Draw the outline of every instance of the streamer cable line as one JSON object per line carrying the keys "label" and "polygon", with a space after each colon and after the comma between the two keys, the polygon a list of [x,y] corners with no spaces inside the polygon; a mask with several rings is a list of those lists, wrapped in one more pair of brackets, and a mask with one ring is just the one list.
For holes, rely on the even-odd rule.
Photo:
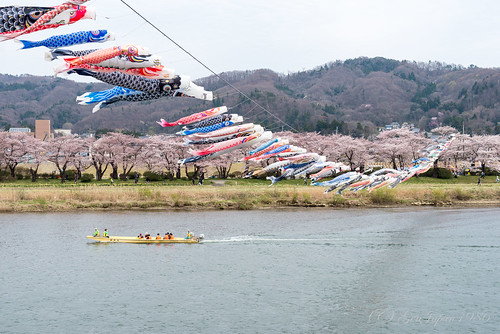
{"label": "streamer cable line", "polygon": [[125,1],[124,0],[120,0],[121,2],[151,26],[175,45],[201,65],[211,73],[230,87],[239,93],[246,98],[254,103],[260,108],[280,122],[288,127],[293,131],[298,132],[296,129],[272,113],[263,106],[256,101],[251,98],[246,94],[232,84],[214,71],[200,60],[188,51],[166,34],[154,24],[142,15]]}

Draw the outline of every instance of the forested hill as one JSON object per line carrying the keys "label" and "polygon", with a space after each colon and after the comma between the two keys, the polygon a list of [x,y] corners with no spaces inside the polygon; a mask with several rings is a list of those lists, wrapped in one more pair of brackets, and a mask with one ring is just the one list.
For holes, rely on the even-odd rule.
{"label": "forested hill", "polygon": [[[500,134],[500,69],[487,69],[471,66],[467,68],[434,62],[420,63],[379,58],[358,58],[349,60],[332,62],[307,71],[285,75],[266,70],[221,73],[222,77],[259,104],[294,128],[303,131],[320,131],[325,134],[335,132],[360,136],[368,136],[376,132],[377,128],[394,121],[412,123],[418,128],[429,129],[438,125],[449,125],[458,129],[479,134]],[[112,130],[125,130],[140,133],[160,133],[179,129],[163,129],[155,123],[161,118],[173,120],[188,114],[221,105],[232,107],[231,112],[244,115],[246,120],[261,124],[272,130],[288,128],[216,76],[199,79],[195,82],[214,92],[216,97],[213,103],[178,97],[138,103],[118,103],[105,108],[92,115],[92,106],[81,106],[75,103],[76,96],[88,91],[96,91],[112,87],[101,83],[78,83],[64,79],[48,77],[0,75],[0,127],[34,127],[34,119],[51,119],[54,128],[70,128],[77,133],[107,129]]]}

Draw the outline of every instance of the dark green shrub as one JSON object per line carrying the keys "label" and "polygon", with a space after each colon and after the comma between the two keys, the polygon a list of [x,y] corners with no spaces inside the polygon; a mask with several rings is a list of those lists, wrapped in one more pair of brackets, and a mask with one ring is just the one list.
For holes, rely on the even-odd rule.
{"label": "dark green shrub", "polygon": [[80,182],[85,183],[91,182],[94,178],[94,175],[89,173],[85,173],[81,175]]}
{"label": "dark green shrub", "polygon": [[[451,171],[445,168],[438,168],[438,178],[441,179],[452,179],[453,177],[453,175]],[[434,172],[434,168],[430,168],[426,173],[421,174],[421,176],[428,177],[432,177]]]}
{"label": "dark green shrub", "polygon": [[132,171],[128,174],[129,179],[131,179],[131,180],[135,179],[135,175],[137,172],[138,178],[140,178],[142,174],[138,172]]}
{"label": "dark green shrub", "polygon": [[198,177],[195,177],[195,173],[193,172],[188,172],[186,175],[188,180],[190,180],[196,178]]}
{"label": "dark green shrub", "polygon": [[495,176],[497,175],[497,171],[488,167],[487,165],[485,168],[485,175],[488,176]]}
{"label": "dark green shrub", "polygon": [[18,167],[17,169],[16,167],[16,178],[17,180],[28,179],[32,176],[31,175],[29,168],[22,167]]}
{"label": "dark green shrub", "polygon": [[69,180],[74,180],[76,172],[75,170],[66,170],[65,175],[66,175],[66,179]]}
{"label": "dark green shrub", "polygon": [[148,171],[144,173],[144,177],[146,180],[147,181],[161,181],[163,179],[163,175],[156,173]]}
{"label": "dark green shrub", "polygon": [[1,170],[0,171],[0,180],[4,180],[7,179],[10,175],[11,174],[5,171]]}

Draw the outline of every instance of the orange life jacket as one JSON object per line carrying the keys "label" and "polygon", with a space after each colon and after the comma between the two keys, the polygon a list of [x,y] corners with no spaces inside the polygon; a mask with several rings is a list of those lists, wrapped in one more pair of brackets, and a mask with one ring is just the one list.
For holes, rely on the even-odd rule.
{"label": "orange life jacket", "polygon": [[161,237],[162,236],[158,235],[156,237],[157,240],[161,239]]}

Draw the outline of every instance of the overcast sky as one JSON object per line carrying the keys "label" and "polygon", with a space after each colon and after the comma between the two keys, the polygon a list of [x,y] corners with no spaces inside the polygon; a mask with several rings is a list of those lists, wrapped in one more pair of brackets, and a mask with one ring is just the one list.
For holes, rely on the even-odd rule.
{"label": "overcast sky", "polygon": [[[468,66],[472,64],[482,67],[500,67],[500,1],[488,0],[469,1],[461,0],[314,0],[307,1],[281,0],[204,0],[173,1],[155,0],[124,0],[156,25],[170,37],[215,72],[266,68],[282,73],[307,70],[332,61],[361,57],[383,57],[400,60],[433,61]],[[211,75],[211,73],[137,16],[119,0],[93,0],[85,4],[97,9],[97,21],[87,20],[67,26],[22,36],[22,39],[39,40],[55,35],[84,30],[109,29],[118,36],[114,42],[83,45],[72,49],[85,49],[126,44],[134,44],[149,47],[152,53],[161,55],[164,65],[194,79]],[[0,73],[19,74],[52,75],[55,62],[46,62],[43,58],[46,47],[17,51],[20,45],[12,41],[0,42]],[[0,0],[0,6],[17,5],[54,6],[63,1],[31,0]],[[78,78],[73,74],[70,79]]]}

